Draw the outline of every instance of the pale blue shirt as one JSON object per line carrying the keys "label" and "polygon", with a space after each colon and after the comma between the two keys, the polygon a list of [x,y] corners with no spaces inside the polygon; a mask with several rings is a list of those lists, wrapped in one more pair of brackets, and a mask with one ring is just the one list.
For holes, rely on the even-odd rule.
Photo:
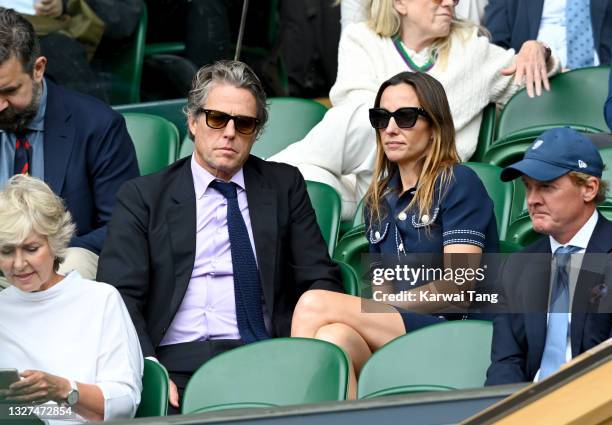
{"label": "pale blue shirt", "polygon": [[[27,131],[26,136],[32,148],[31,176],[44,179],[44,127],[47,98],[47,88],[44,82],[39,107],[36,115],[26,126]],[[0,129],[0,190],[4,187],[9,178],[14,174],[14,164],[16,135]]]}
{"label": "pale blue shirt", "polygon": [[[547,44],[558,59],[560,60],[561,66],[565,68],[567,65],[567,54],[566,19],[565,12],[567,0],[545,0],[544,3],[537,40],[541,41]],[[599,65],[599,59],[596,51],[594,48],[594,66]]]}

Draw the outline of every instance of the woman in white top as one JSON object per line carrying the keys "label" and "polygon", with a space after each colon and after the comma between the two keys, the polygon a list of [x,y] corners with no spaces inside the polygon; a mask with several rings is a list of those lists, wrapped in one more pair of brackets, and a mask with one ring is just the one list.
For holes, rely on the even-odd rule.
{"label": "woman in white top", "polygon": [[40,180],[22,175],[16,175],[10,179],[0,195],[0,268],[12,286],[0,293],[0,368],[13,368],[18,370],[21,379],[6,389],[0,389],[0,397],[10,402],[32,402],[45,405],[45,409],[38,408],[44,419],[75,422],[108,420],[133,417],[139,404],[142,385],[143,360],[136,332],[121,297],[113,286],[84,279],[75,270],[65,276],[56,273],[75,228],[61,200]]}
{"label": "woman in white top", "polygon": [[446,91],[457,133],[457,149],[462,161],[469,160],[476,148],[483,108],[491,102],[504,104],[518,88],[514,81],[521,83],[525,80],[528,93],[540,95],[542,86],[548,89],[548,74],[558,70],[558,61],[550,57],[550,50],[537,41],[527,41],[518,53],[498,47],[480,34],[476,25],[454,18],[457,0],[366,0],[367,21],[349,25],[343,32],[340,40],[337,79],[330,92],[330,99],[333,105],[324,118],[305,138],[273,156],[270,160],[289,163],[298,167],[306,179],[324,182],[334,187],[343,197],[343,218],[350,218],[356,205],[365,193],[371,180],[375,153],[375,133],[368,123],[368,109],[373,103],[379,85],[392,76],[407,70],[426,72],[441,82]]}

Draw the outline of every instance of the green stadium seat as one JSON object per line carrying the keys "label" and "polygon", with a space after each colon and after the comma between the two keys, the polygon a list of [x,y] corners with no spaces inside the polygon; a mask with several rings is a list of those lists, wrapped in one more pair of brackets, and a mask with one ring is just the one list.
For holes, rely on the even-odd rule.
{"label": "green stadium seat", "polygon": [[570,125],[561,123],[549,124],[537,125],[519,130],[505,137],[494,142],[488,149],[483,158],[483,162],[498,166],[503,168],[522,159],[525,152],[531,144],[540,134],[548,129],[565,126],[569,126],[584,133],[600,133],[601,131],[597,128],[586,125]]}
{"label": "green stadium seat", "polygon": [[341,273],[343,285],[346,294],[355,296],[359,296],[359,280],[357,275],[355,271],[347,264],[338,260],[334,261],[339,265]]}
{"label": "green stadium seat", "polygon": [[253,146],[252,154],[260,157],[266,159],[293,143],[302,139],[323,117],[327,110],[324,106],[315,101],[307,99],[287,97],[273,97],[269,99],[269,119],[263,132]]}
{"label": "green stadium seat", "polygon": [[187,384],[182,403],[182,414],[206,411],[229,409],[239,407],[267,407],[344,400],[347,393],[349,369],[348,359],[345,353],[335,345],[319,340],[300,338],[275,338],[242,346],[215,357],[207,362],[198,369]]}
{"label": "green stadium seat", "polygon": [[172,123],[164,118],[153,115],[137,113],[124,113],[128,131],[134,144],[139,165],[140,173],[144,175],[156,172],[164,168],[176,160],[178,145],[178,131]]}
{"label": "green stadium seat", "polygon": [[136,418],[159,416],[165,416],[167,412],[169,390],[168,377],[168,373],[162,364],[152,360],[144,359],[143,388],[141,395],[141,401],[136,414]]}
{"label": "green stadium seat", "polygon": [[551,90],[535,98],[529,98],[524,89],[515,94],[504,107],[498,120],[496,128],[496,141],[526,128],[536,126],[556,126],[560,124],[574,126],[585,126],[607,132],[607,128],[602,111],[608,91],[607,83],[610,70],[610,66],[601,66],[578,69],[559,74],[550,79]]}
{"label": "green stadium seat", "polygon": [[494,213],[496,217],[497,228],[500,240],[505,238],[510,219],[514,192],[514,182],[502,182],[500,176],[502,169],[493,165],[481,163],[471,163],[464,163],[475,172],[479,177],[493,202],[494,209]]}
{"label": "green stadium seat", "polygon": [[187,134],[187,128],[186,117],[182,110],[186,104],[186,99],[175,99],[173,100],[169,100],[131,104],[114,106],[114,109],[121,113],[125,113],[129,112],[150,114],[162,117],[173,123],[177,128],[179,132],[179,140],[183,140]]}
{"label": "green stadium seat", "polygon": [[[367,269],[363,267],[362,260],[362,254],[367,254],[369,251],[369,242],[365,236],[365,225],[362,224],[348,231],[338,242],[333,254],[333,259],[338,262],[343,262],[350,266],[355,272],[360,283],[364,279]],[[362,291],[361,285],[357,287],[358,292],[356,295],[361,295]]]}
{"label": "green stadium seat", "polygon": [[606,200],[602,205],[608,206],[612,206],[612,153],[612,148],[608,148],[600,149],[600,153],[602,157],[605,167],[604,171],[602,175],[602,179],[608,183],[609,188]]}
{"label": "green stadium seat", "polygon": [[341,211],[341,201],[340,197],[334,188],[323,183],[311,181],[306,181],[307,190],[313,207],[315,211],[317,221],[323,237],[328,247],[330,257],[333,254],[337,241],[340,223]]}
{"label": "green stadium seat", "polygon": [[476,150],[470,159],[473,162],[482,162],[484,155],[493,141],[494,140],[494,136],[496,121],[497,110],[495,104],[491,103],[484,108],[483,113],[482,120],[479,133],[478,142]]}
{"label": "green stadium seat", "polygon": [[389,395],[402,394],[427,391],[443,391],[483,387],[486,376],[486,371],[490,363],[491,344],[493,327],[491,322],[471,320],[445,322],[425,327],[395,339],[374,353],[361,370],[358,385],[358,398],[363,399]]}
{"label": "green stadium seat", "polygon": [[140,101],[140,90],[144,58],[145,41],[147,26],[147,11],[146,6],[143,1],[143,7],[141,17],[137,28],[128,45],[125,46],[108,60],[108,64],[113,76],[110,99],[112,105],[135,103]]}

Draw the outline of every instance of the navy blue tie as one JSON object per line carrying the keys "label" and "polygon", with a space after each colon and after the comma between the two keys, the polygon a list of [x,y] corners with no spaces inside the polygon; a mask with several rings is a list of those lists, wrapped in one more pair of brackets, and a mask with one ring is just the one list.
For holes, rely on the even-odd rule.
{"label": "navy blue tie", "polygon": [[269,338],[265,326],[262,309],[262,290],[257,266],[249,238],[248,232],[238,204],[236,185],[232,182],[227,183],[216,180],[210,183],[210,187],[215,189],[227,198],[227,220],[233,270],[236,311],[239,332],[244,343],[250,343]]}
{"label": "navy blue tie", "polygon": [[25,132],[19,132],[16,136],[15,152],[14,163],[14,170],[13,174],[31,174],[30,167],[31,167],[32,149],[26,137]]}

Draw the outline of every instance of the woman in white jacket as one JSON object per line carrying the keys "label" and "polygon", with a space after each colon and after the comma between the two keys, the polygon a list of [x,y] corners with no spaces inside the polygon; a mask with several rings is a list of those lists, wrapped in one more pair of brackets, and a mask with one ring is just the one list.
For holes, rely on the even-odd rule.
{"label": "woman in white jacket", "polygon": [[483,108],[491,102],[503,104],[525,81],[529,95],[539,95],[543,86],[548,89],[548,75],[557,71],[559,62],[551,56],[548,47],[537,41],[527,41],[516,55],[513,49],[506,50],[491,43],[487,37],[480,35],[478,27],[465,21],[455,19],[454,9],[458,0],[366,0],[367,21],[350,25],[344,30],[340,41],[337,80],[330,92],[330,99],[333,105],[324,118],[303,140],[295,143],[269,159],[297,166],[307,180],[319,181],[331,185],[340,193],[343,200],[343,218],[350,218],[371,181],[375,148],[375,133],[368,123],[368,110],[373,104],[377,89],[383,81],[400,72],[408,70],[426,72],[441,82],[446,91],[457,132],[457,149],[462,160],[468,160],[476,149]]}

